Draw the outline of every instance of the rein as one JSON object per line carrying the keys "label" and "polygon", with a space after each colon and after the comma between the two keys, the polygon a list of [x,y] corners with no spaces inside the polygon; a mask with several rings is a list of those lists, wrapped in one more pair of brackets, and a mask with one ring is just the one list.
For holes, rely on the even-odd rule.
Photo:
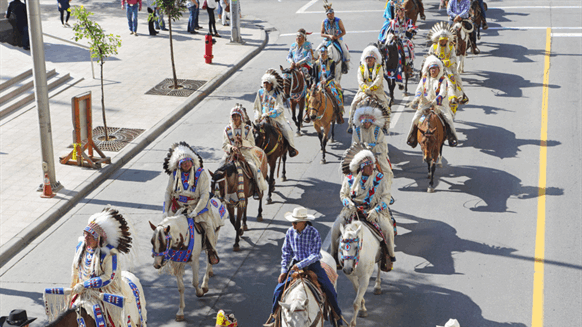
{"label": "rein", "polygon": [[289,92],[287,95],[292,101],[296,101],[305,96],[307,88],[307,85],[304,81],[304,85],[303,89],[300,89],[300,84],[299,82],[295,83],[295,81],[299,79],[294,75],[299,74],[300,73],[296,70],[293,70],[283,74],[285,78],[285,85],[289,85]]}
{"label": "rein", "polygon": [[[321,115],[315,116],[317,117],[313,120],[320,120],[324,117],[325,113],[327,110],[328,98],[331,96],[324,91],[324,90],[320,90],[319,92],[320,94],[323,93],[325,98],[325,101],[323,102],[318,100],[318,102],[323,104],[323,111]],[[320,109],[321,111],[321,107],[318,109],[312,107],[308,110],[312,111],[316,111],[317,114],[319,114]]]}
{"label": "rein", "polygon": [[194,245],[195,230],[194,223],[194,219],[187,217],[188,225],[188,230],[190,234],[187,250],[175,250],[170,247],[171,236],[169,233],[165,236],[166,242],[166,247],[164,252],[157,252],[152,249],[152,256],[155,257],[163,256],[164,257],[162,262],[165,262],[169,260],[176,262],[187,262],[190,258],[193,251]]}
{"label": "rein", "polygon": [[342,267],[345,260],[354,260],[354,269],[356,268],[359,262],[360,255],[360,251],[363,245],[363,238],[360,242],[360,237],[356,237],[354,238],[342,239],[340,242],[340,248],[343,250],[348,251],[350,250],[352,246],[356,246],[355,247],[356,252],[354,256],[348,256],[341,254]]}

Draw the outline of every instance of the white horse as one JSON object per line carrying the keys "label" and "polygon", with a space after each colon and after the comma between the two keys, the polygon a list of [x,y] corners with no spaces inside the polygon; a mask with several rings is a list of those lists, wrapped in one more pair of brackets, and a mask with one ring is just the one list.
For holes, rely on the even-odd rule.
{"label": "white horse", "polygon": [[[468,44],[470,33],[472,33],[474,29],[473,24],[469,20],[465,20],[460,22],[455,23],[451,28],[454,35],[457,35],[456,47],[457,49],[460,45],[463,50],[462,49],[461,53],[457,52],[458,61],[457,66],[457,70],[459,73],[464,73],[464,60],[467,54]],[[471,29],[466,29],[463,23],[467,22],[471,24]],[[461,46],[461,41],[463,45]]]}
{"label": "white horse", "polygon": [[[176,315],[176,321],[183,321],[185,304],[184,295],[185,288],[183,278],[186,264],[190,263],[193,273],[192,285],[196,288],[196,296],[201,297],[208,292],[208,285],[209,277],[213,276],[212,265],[208,263],[205,272],[202,283],[202,287],[199,286],[199,263],[200,255],[203,249],[202,236],[198,231],[195,231],[194,238],[194,243],[190,258],[185,262],[177,262],[169,259],[169,255],[175,250],[187,250],[190,238],[190,234],[188,222],[186,216],[182,215],[168,217],[156,226],[149,222],[154,233],[151,240],[153,246],[152,255],[154,259],[153,265],[155,269],[159,269],[164,268],[159,273],[166,272],[172,275],[176,276],[180,298],[180,302],[179,309]],[[207,254],[202,258],[207,258]],[[216,233],[218,238],[218,230]]]}
{"label": "white horse", "polygon": [[[334,79],[337,85],[341,85],[342,71],[342,57],[339,51],[333,44],[327,47],[328,51],[328,55],[330,59],[331,59],[336,63],[335,68],[335,77]],[[319,49],[327,43],[325,38],[313,52],[313,60],[318,60],[320,54]],[[348,64],[348,68],[349,70],[349,61]]]}
{"label": "white horse", "polygon": [[[291,290],[286,293],[279,303],[281,310],[281,327],[298,327],[323,326],[324,317],[323,316],[323,306],[320,306],[313,294],[303,280],[298,280]],[[321,264],[327,264],[335,271],[336,263],[330,254],[322,250],[321,253],[322,255]],[[334,288],[336,288],[336,283],[334,283]]]}
{"label": "white horse", "polygon": [[350,326],[356,326],[356,316],[367,317],[367,310],[365,304],[364,294],[368,287],[370,278],[374,270],[375,263],[378,263],[378,272],[374,288],[374,294],[381,294],[381,271],[380,267],[381,251],[380,242],[364,224],[358,220],[345,226],[340,225],[341,237],[339,251],[339,258],[343,265],[343,270],[347,277],[352,283],[357,293],[356,297],[353,303],[354,311]]}

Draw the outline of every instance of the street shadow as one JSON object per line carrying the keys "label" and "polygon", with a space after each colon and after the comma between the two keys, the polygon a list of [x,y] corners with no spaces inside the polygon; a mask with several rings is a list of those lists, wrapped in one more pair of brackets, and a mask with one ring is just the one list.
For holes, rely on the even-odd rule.
{"label": "street shadow", "polygon": [[[90,55],[90,50],[76,46],[66,44],[52,43],[44,41],[44,48],[46,61],[51,62],[57,63],[68,62],[88,62],[91,60]],[[107,59],[116,61],[120,59],[113,57],[111,57]]]}
{"label": "street shadow", "polygon": [[[427,219],[410,215],[392,209],[397,221],[397,226],[410,231],[396,236],[395,243],[397,244],[396,251],[400,252],[413,256],[422,258],[427,261],[416,266],[414,270],[419,273],[442,274],[449,275],[460,273],[455,270],[454,264],[453,253],[462,252],[473,252],[491,255],[506,256],[518,250],[515,249],[480,243],[460,238],[457,234],[456,229],[450,225],[438,220]],[[404,222],[398,218],[415,221],[410,223]],[[398,230],[402,233],[402,229]]]}
{"label": "street shadow", "polygon": [[[474,85],[488,88],[499,91],[493,91],[495,96],[504,97],[513,97],[518,98],[523,96],[522,88],[540,87],[544,86],[543,83],[534,83],[529,80],[524,79],[521,75],[489,71],[477,71],[472,73],[472,74],[485,79],[483,80],[465,77],[462,79],[467,83]],[[549,84],[548,87],[554,89],[561,88],[561,86],[554,84]]]}
{"label": "street shadow", "polygon": [[144,183],[154,179],[162,173],[162,171],[152,171],[137,169],[128,169],[121,169],[119,174],[117,174],[115,180],[121,181],[138,182]]}
{"label": "street shadow", "polygon": [[[542,141],[533,139],[518,139],[512,131],[497,126],[484,124],[473,122],[462,122],[463,124],[474,128],[458,128],[457,130],[463,133],[468,139],[462,142],[463,147],[473,147],[479,149],[483,153],[497,157],[501,159],[516,157],[519,151],[521,146],[528,145],[540,146]],[[554,140],[545,141],[545,146],[551,147],[561,145],[561,142]]]}
{"label": "street shadow", "polygon": [[513,112],[515,111],[505,109],[500,107],[495,107],[484,105],[475,105],[471,103],[469,103],[469,104],[461,106],[458,107],[457,112],[463,112],[465,111],[479,109],[483,111],[485,115],[497,114],[497,112]]}
{"label": "street shadow", "polygon": [[[43,294],[43,290],[39,286],[39,291],[33,292],[24,291],[20,290],[12,289],[4,287],[0,287],[0,293],[1,295],[27,298],[31,300],[36,304],[40,306],[44,307]],[[9,309],[4,306],[9,304],[7,303],[3,303],[3,310]],[[11,308],[14,309],[16,308]]]}

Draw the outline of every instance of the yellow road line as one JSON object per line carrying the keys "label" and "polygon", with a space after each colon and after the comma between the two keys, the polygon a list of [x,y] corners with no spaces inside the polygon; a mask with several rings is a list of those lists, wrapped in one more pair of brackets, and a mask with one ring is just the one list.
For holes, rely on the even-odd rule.
{"label": "yellow road line", "polygon": [[532,314],[532,327],[542,327],[544,315],[544,265],[545,243],[546,184],[547,154],[547,133],[548,111],[548,93],[551,45],[551,28],[547,28],[546,37],[546,47],[544,63],[544,70],[543,85],[541,121],[540,148],[539,179],[538,183],[539,187],[538,198],[538,210],[536,232],[535,251],[534,276]]}

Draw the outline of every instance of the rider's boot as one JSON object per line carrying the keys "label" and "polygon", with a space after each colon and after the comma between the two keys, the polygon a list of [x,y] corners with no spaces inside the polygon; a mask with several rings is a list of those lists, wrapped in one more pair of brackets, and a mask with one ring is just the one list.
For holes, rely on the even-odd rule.
{"label": "rider's boot", "polygon": [[460,102],[461,105],[463,105],[469,102],[469,99],[463,91],[463,97]]}
{"label": "rider's boot", "polygon": [[488,25],[485,19],[484,18],[482,24],[483,30],[487,30],[488,29]]}
{"label": "rider's boot", "polygon": [[452,125],[452,121],[448,121],[446,115],[442,115],[446,130],[448,143],[449,143],[449,146],[453,147],[457,147],[458,140],[456,135],[456,131],[454,130],[454,126]]}
{"label": "rider's boot", "polygon": [[417,145],[418,144],[417,135],[418,128],[416,124],[413,123],[412,127],[411,128],[407,137],[407,144],[413,148],[415,148]]}
{"label": "rider's boot", "polygon": [[299,151],[294,148],[293,147],[289,146],[289,151],[288,149],[289,155],[290,157],[294,157],[298,155]]}

